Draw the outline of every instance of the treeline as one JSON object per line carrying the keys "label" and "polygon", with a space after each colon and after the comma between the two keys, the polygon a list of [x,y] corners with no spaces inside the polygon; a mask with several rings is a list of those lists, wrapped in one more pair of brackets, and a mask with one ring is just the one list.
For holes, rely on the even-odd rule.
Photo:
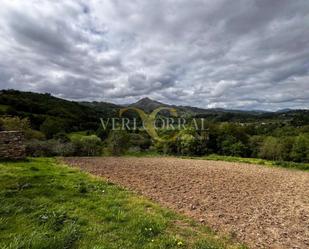
{"label": "treeline", "polygon": [[277,161],[309,162],[309,126],[296,127],[285,124],[260,124],[216,123],[208,122],[205,126],[206,130],[201,132],[191,128],[185,129],[177,132],[175,139],[168,139],[172,136],[169,131],[159,131],[162,141],[153,140],[145,131],[127,131],[123,130],[109,131],[104,130],[102,127],[96,130],[69,134],[62,131],[53,135],[52,137],[48,137],[48,133],[32,129],[29,120],[25,118],[13,117],[2,117],[0,120],[0,130],[20,130],[24,131],[27,141],[27,151],[29,156],[98,156],[103,154],[120,155],[130,152],[154,152],[173,155],[202,156],[212,154],[230,156],[260,158]]}
{"label": "treeline", "polygon": [[232,123],[209,123],[207,131],[201,133],[189,129],[180,132],[175,140],[166,142],[155,142],[154,145],[158,151],[169,154],[182,155],[202,156],[209,154],[215,154],[227,156],[248,157],[280,161],[309,162],[309,126],[295,127],[290,125],[274,124],[259,124],[251,125]]}
{"label": "treeline", "polygon": [[[0,91],[0,130],[23,130],[27,140],[27,149],[30,156],[88,156],[106,154],[120,155],[129,151],[136,152],[142,151],[149,152],[156,152],[164,154],[202,156],[210,154],[215,154],[229,156],[260,158],[279,161],[309,162],[309,115],[307,110],[291,111],[280,113],[265,113],[257,114],[235,113],[202,114],[193,116],[206,119],[205,131],[201,132],[189,127],[178,132],[174,140],[167,140],[170,136],[169,132],[164,130],[159,132],[160,137],[167,139],[162,141],[155,141],[144,131],[116,131],[104,130],[101,126],[99,119],[103,117],[117,117],[120,106],[104,103],[80,103],[68,101],[53,97],[47,94],[26,93],[12,90]],[[132,118],[135,114],[126,113]]]}

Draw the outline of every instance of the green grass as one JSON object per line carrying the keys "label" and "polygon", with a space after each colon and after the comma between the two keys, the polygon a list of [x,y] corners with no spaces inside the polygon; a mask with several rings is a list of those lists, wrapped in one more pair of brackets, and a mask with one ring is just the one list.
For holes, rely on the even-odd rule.
{"label": "green grass", "polygon": [[263,165],[271,167],[281,167],[285,168],[302,170],[306,171],[309,170],[309,164],[307,163],[299,163],[283,161],[273,161],[255,158],[247,158],[228,156],[224,156],[213,154],[211,154],[211,155],[199,157],[182,157],[185,158],[199,159],[208,160],[221,161],[236,162],[252,164],[256,164]]}
{"label": "green grass", "polygon": [[[263,165],[269,167],[279,167],[298,170],[309,171],[309,163],[300,163],[285,161],[273,161],[256,158],[246,158],[230,156],[225,156],[214,154],[210,154],[212,155],[202,156],[201,157],[195,156],[179,156],[178,158],[188,159],[205,160],[221,161],[234,162]],[[161,153],[155,152],[129,152],[124,155],[124,156],[131,157],[177,157],[178,156],[159,154]],[[107,156],[109,155],[104,155]]]}
{"label": "green grass", "polygon": [[26,162],[4,162],[0,164],[0,249],[61,249],[65,248],[110,249],[153,249],[184,248],[202,249],[231,248],[244,248],[232,243],[228,238],[220,238],[206,227],[164,208],[130,192],[103,180],[58,163],[55,159],[30,159]]}

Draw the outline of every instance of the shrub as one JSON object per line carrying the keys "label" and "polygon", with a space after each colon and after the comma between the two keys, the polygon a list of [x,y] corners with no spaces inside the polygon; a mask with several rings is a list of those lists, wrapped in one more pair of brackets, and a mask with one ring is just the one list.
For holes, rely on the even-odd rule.
{"label": "shrub", "polygon": [[135,147],[139,147],[141,151],[142,150],[147,150],[151,146],[152,142],[150,138],[146,136],[141,134],[131,133],[130,135],[129,133],[130,146]]}
{"label": "shrub", "polygon": [[108,138],[108,151],[113,155],[120,155],[124,153],[128,150],[130,144],[130,138],[126,131],[118,130],[114,130],[116,131],[111,131]]}
{"label": "shrub", "polygon": [[70,141],[70,140],[67,134],[63,132],[61,132],[56,134],[52,137],[55,139],[63,143],[66,143]]}
{"label": "shrub", "polygon": [[79,156],[98,156],[102,154],[102,143],[100,138],[95,135],[92,135],[88,136],[84,136],[79,139],[74,139],[73,142],[74,146],[75,144],[75,150],[76,148],[75,154]]}
{"label": "shrub", "polygon": [[30,122],[28,118],[12,117],[2,117],[0,118],[1,122],[1,125],[3,130],[14,131],[24,131],[30,129]]}
{"label": "shrub", "polygon": [[51,140],[43,141],[37,140],[33,139],[35,140],[31,140],[26,143],[26,152],[28,156],[39,157],[44,157],[55,156],[56,154],[54,150],[55,146],[55,144],[58,142],[55,140]]}
{"label": "shrub", "polygon": [[71,156],[75,155],[76,149],[73,143],[67,142],[64,143],[60,141],[58,141],[58,142],[54,144],[53,152],[58,156],[62,156],[66,157],[67,156]]}
{"label": "shrub", "polygon": [[71,143],[61,143],[60,141],[56,140],[50,140],[42,141],[34,139],[26,142],[26,152],[28,156],[39,157],[63,156],[73,156],[75,153],[75,146]]}
{"label": "shrub", "polygon": [[270,160],[281,160],[282,158],[282,145],[279,140],[278,138],[272,137],[266,137],[261,146],[259,152],[259,156],[262,158]]}

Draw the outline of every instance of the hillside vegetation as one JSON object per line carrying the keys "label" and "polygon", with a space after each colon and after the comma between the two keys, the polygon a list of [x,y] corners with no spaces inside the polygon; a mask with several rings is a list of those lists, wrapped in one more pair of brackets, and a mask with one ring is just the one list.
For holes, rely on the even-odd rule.
{"label": "hillside vegetation", "polygon": [[[101,125],[100,118],[118,118],[120,106],[103,102],[84,102],[80,103],[61,99],[54,97],[49,94],[42,94],[3,89],[0,93],[0,130],[25,130],[27,141],[27,151],[30,156],[96,156],[104,154],[120,155],[128,152],[133,153],[155,153],[167,155],[186,156],[205,156],[213,154],[228,157],[259,158],[274,161],[280,161],[280,165],[284,165],[283,161],[292,161],[298,163],[309,163],[309,110],[284,110],[276,112],[228,110],[220,109],[204,109],[191,107],[166,105],[157,101],[145,98],[128,106],[142,109],[148,113],[160,106],[165,106],[175,108],[180,116],[186,117],[188,124],[195,118],[199,122],[204,119],[204,130],[196,130],[193,126],[189,126],[177,132],[174,140],[159,141],[149,136],[145,130],[131,130],[127,129],[120,131],[112,130],[111,121],[105,130]],[[157,132],[161,138],[170,138],[171,132],[166,129],[161,129]],[[123,115],[131,120],[135,117],[141,123],[137,113],[128,112]],[[167,117],[165,112],[160,112],[159,117]]]}

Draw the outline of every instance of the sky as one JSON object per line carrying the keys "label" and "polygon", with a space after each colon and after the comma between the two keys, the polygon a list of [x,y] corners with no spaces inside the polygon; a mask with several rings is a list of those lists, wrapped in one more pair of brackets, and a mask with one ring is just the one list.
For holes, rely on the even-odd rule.
{"label": "sky", "polygon": [[1,0],[0,13],[0,89],[13,89],[46,93],[50,93],[58,97],[77,101],[92,100],[119,103],[131,103],[146,96],[168,104],[187,105],[205,108],[252,109],[275,110],[289,108],[309,109],[309,0],[303,0],[159,0],[36,0]]}

